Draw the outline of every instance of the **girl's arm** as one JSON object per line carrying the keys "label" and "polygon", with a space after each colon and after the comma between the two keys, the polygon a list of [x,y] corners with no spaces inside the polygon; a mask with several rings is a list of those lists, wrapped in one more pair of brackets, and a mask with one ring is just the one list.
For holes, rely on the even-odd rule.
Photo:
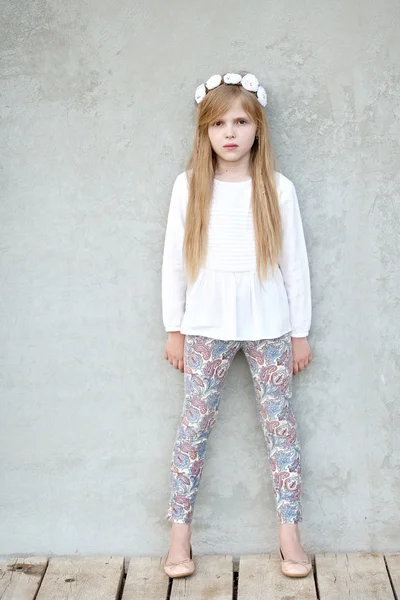
{"label": "girl's arm", "polygon": [[282,217],[283,243],[279,263],[288,297],[292,331],[291,335],[294,339],[307,337],[311,324],[311,292],[309,266],[301,216],[295,187],[291,181],[286,179],[282,195],[281,213]]}
{"label": "girl's arm", "polygon": [[164,327],[167,332],[179,332],[185,309],[187,280],[183,265],[183,244],[186,213],[187,195],[186,172],[179,174],[175,181],[172,192],[166,230],[162,266],[162,310]]}

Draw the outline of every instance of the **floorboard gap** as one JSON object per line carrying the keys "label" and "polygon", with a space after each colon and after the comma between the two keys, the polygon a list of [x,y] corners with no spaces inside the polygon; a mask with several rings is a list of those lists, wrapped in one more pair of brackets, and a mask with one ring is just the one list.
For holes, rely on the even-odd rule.
{"label": "floorboard gap", "polygon": [[398,596],[395,590],[391,576],[390,571],[387,564],[386,557],[383,553],[383,557],[386,569],[390,583],[393,595],[394,596],[394,600],[399,600]]}
{"label": "floorboard gap", "polygon": [[315,587],[316,592],[317,600],[320,600],[320,595],[318,583],[318,576],[316,566],[315,554],[313,558],[312,556],[312,561],[313,575],[314,579]]}
{"label": "floorboard gap", "polygon": [[50,557],[47,557],[47,563],[38,586],[38,588],[34,596],[33,600],[37,600],[36,599],[39,593],[41,586],[42,583],[48,568],[49,567]]}
{"label": "floorboard gap", "polygon": [[166,600],[170,600],[171,595],[172,591],[173,579],[171,578],[169,578],[169,582],[167,591]]}
{"label": "floorboard gap", "polygon": [[238,596],[238,588],[239,572],[234,570],[233,573],[233,579],[232,596],[232,600],[237,600]]}
{"label": "floorboard gap", "polygon": [[118,592],[116,598],[116,600],[121,600],[123,593],[126,581],[127,573],[126,575],[125,568],[125,558],[124,560],[124,564],[122,572],[122,575],[120,580]]}

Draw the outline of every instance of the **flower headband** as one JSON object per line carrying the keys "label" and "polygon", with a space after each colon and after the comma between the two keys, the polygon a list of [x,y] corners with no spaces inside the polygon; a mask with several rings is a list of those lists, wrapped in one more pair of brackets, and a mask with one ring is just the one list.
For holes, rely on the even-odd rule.
{"label": "flower headband", "polygon": [[201,103],[205,97],[208,91],[218,87],[222,82],[226,84],[240,84],[247,90],[256,93],[258,100],[262,106],[266,106],[267,102],[267,92],[259,83],[258,79],[254,75],[249,73],[243,76],[235,73],[227,73],[222,77],[220,74],[216,74],[210,77],[205,84],[201,84],[196,88],[195,97],[197,104]]}

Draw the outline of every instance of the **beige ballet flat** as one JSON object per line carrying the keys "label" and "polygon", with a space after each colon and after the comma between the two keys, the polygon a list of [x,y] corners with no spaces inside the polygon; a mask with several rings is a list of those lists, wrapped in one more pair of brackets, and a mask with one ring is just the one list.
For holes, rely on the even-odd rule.
{"label": "beige ballet flat", "polygon": [[284,575],[290,577],[296,577],[296,578],[308,576],[312,569],[312,564],[309,556],[307,561],[303,561],[285,560],[283,555],[281,549],[279,549],[281,557],[281,570]]}
{"label": "beige ballet flat", "polygon": [[[177,563],[165,563],[164,570],[170,578],[179,578],[188,576],[193,574],[195,569],[192,554],[192,547],[190,544],[190,558],[187,558]],[[166,560],[166,562],[168,558],[168,554]]]}

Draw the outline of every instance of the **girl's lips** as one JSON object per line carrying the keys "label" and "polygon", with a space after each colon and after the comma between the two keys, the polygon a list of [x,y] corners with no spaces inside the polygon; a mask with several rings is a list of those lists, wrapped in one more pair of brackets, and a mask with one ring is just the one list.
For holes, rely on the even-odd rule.
{"label": "girl's lips", "polygon": [[235,148],[239,147],[235,144],[231,145],[224,145],[224,148]]}

